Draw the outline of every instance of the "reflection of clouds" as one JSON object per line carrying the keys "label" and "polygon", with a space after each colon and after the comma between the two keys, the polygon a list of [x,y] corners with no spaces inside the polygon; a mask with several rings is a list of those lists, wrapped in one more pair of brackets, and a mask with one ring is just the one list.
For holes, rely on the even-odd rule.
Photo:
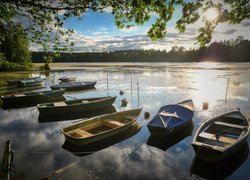
{"label": "reflection of clouds", "polygon": [[[111,147],[107,149],[95,153],[94,159],[90,161],[84,159],[81,164],[78,165],[77,169],[84,168],[85,171],[79,173],[86,175],[86,169],[88,169],[87,173],[88,172],[92,172],[94,176],[100,176],[104,178],[110,179],[117,178],[122,179],[126,178],[133,179],[178,179],[183,178],[188,170],[187,164],[189,165],[188,161],[192,161],[191,157],[186,156],[187,152],[192,150],[190,145],[188,149],[178,148],[174,149],[165,153],[155,148],[143,144],[143,145],[139,147],[137,151],[130,155],[133,150],[139,146],[122,148]],[[70,177],[74,171],[69,171],[64,174],[64,178]]]}
{"label": "reflection of clouds", "polygon": [[[246,114],[250,114],[250,106],[249,101],[250,97],[249,64],[246,63],[242,64],[232,63],[228,64],[220,63],[209,64],[199,63],[154,63],[151,68],[150,63],[146,63],[141,66],[130,67],[118,63],[116,67],[86,67],[82,70],[56,71],[50,74],[48,85],[52,84],[54,79],[58,84],[58,78],[64,76],[75,76],[82,80],[97,80],[96,91],[85,91],[66,93],[66,95],[76,97],[103,96],[107,95],[107,72],[109,75],[109,95],[116,95],[117,99],[115,103],[115,107],[120,107],[121,99],[125,98],[130,102],[126,108],[117,108],[118,111],[128,109],[137,107],[137,81],[139,85],[140,104],[143,108],[142,113],[138,119],[139,123],[143,126],[139,133],[129,139],[87,156],[79,157],[61,148],[65,138],[60,132],[60,128],[70,125],[73,121],[65,121],[46,123],[38,123],[38,110],[33,110],[33,107],[20,109],[4,110],[0,110],[0,154],[4,152],[3,145],[7,139],[11,139],[13,143],[12,145],[15,152],[15,175],[25,174],[27,179],[37,179],[43,177],[56,170],[74,162],[81,161],[59,175],[59,179],[93,179],[97,178],[118,179],[187,179],[191,178],[187,174],[192,162],[194,156],[194,152],[191,146],[192,136],[186,138],[174,145],[165,152],[153,147],[144,144],[130,156],[126,159],[127,156],[138,147],[143,140],[147,140],[149,132],[146,126],[149,120],[145,120],[143,116],[145,111],[150,112],[152,118],[162,105],[177,103],[189,98],[193,99],[196,111],[193,119],[194,125],[193,135],[203,121],[230,110],[234,110],[237,106]],[[238,177],[243,174],[247,174],[247,165],[238,169],[234,174]],[[228,97],[228,102],[223,101],[225,100],[226,83],[229,76],[230,78]],[[203,101],[209,101],[209,109],[205,111],[201,109]],[[131,103],[131,77],[133,78],[132,97]],[[118,95],[121,89],[125,92],[123,96]],[[122,164],[111,173],[111,171],[122,162]],[[240,84],[236,86],[233,82],[239,82]],[[248,158],[245,164],[249,164]]]}

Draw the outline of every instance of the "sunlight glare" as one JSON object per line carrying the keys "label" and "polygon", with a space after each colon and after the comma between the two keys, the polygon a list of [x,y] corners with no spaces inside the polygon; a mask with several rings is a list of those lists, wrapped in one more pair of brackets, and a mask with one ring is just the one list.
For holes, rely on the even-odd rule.
{"label": "sunlight glare", "polygon": [[226,86],[226,79],[222,78],[218,78],[224,76],[224,73],[221,72],[216,70],[199,70],[194,73],[193,72],[191,77],[193,84],[194,89],[197,89],[192,92],[192,96],[194,101],[198,107],[202,107],[203,103],[205,102],[209,103],[209,109],[213,109],[217,102],[221,100],[224,100],[225,96]]}
{"label": "sunlight glare", "polygon": [[205,18],[209,21],[213,21],[217,19],[219,14],[218,9],[216,8],[211,8],[207,9],[207,11],[205,13]]}

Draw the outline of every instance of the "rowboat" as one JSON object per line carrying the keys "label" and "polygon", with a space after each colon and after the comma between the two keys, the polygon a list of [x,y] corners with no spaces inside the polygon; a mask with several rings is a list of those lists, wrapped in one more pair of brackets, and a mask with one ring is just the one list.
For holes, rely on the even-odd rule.
{"label": "rowboat", "polygon": [[55,102],[51,102],[42,104],[38,104],[37,107],[40,113],[40,114],[45,115],[66,114],[79,113],[79,112],[92,110],[100,108],[107,106],[109,106],[113,104],[116,98],[117,97],[113,97],[109,96],[107,97],[102,97],[88,98],[71,100]]}
{"label": "rowboat", "polygon": [[151,134],[157,136],[165,136],[170,134],[171,133],[175,133],[185,128],[192,120],[194,112],[194,106],[192,100],[187,100],[177,104],[173,104],[164,106],[160,108],[160,109],[148,124],[147,126]]}
{"label": "rowboat", "polygon": [[76,77],[62,77],[58,79],[62,82],[69,82],[76,81]]}
{"label": "rowboat", "polygon": [[55,89],[59,89],[63,88],[64,89],[70,91],[78,90],[91,89],[95,87],[96,81],[92,82],[66,82],[59,84],[55,85],[51,85],[50,88],[54,90]]}
{"label": "rowboat", "polygon": [[29,78],[18,80],[10,80],[8,81],[8,85],[16,85],[18,87],[23,87],[38,86],[38,85],[42,86],[43,82],[44,84],[45,79],[40,77],[32,77],[34,78]]}
{"label": "rowboat", "polygon": [[66,140],[74,144],[81,145],[85,145],[91,143],[92,143],[103,140],[109,137],[114,136],[127,130],[132,126],[135,121],[136,123],[136,118],[140,115],[141,111],[141,109],[131,109],[133,110],[128,110],[120,112],[113,113],[105,115],[98,116],[75,124],[65,128],[61,129],[62,133],[65,135]]}
{"label": "rowboat", "polygon": [[85,156],[87,155],[98,151],[104,149],[121,142],[126,140],[130,138],[139,132],[141,128],[141,126],[136,120],[131,126],[129,129],[113,136],[106,138],[100,142],[100,141],[84,145],[76,145],[66,140],[62,146],[63,148],[64,149],[78,156]]}
{"label": "rowboat", "polygon": [[28,92],[18,93],[9,95],[5,95],[1,96],[1,97],[3,104],[3,108],[9,109],[7,108],[25,107],[29,106],[36,105],[39,103],[45,102],[52,101],[62,100],[64,97],[63,98],[64,90],[59,89],[61,90],[56,90],[50,91],[52,90],[46,91]]}
{"label": "rowboat", "polygon": [[222,159],[226,157],[238,149],[246,142],[249,135],[250,130],[249,123],[246,117],[239,111],[231,111],[233,112],[226,113],[211,119],[203,123],[198,129],[193,139],[192,145],[196,153],[196,157],[202,159],[206,161],[217,161]]}

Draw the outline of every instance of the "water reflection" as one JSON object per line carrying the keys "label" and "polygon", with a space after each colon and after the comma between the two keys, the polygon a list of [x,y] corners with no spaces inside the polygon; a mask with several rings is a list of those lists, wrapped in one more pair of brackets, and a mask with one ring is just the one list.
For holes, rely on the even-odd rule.
{"label": "water reflection", "polygon": [[[87,156],[78,156],[69,150],[63,149],[62,145],[65,143],[65,138],[60,132],[61,128],[71,125],[74,121],[61,121],[64,117],[59,121],[58,117],[41,118],[38,111],[32,107],[30,108],[12,109],[6,110],[0,109],[0,156],[2,156],[4,150],[2,147],[7,139],[11,140],[14,153],[14,171],[15,175],[14,179],[39,179],[46,176],[59,169],[75,162],[80,162],[57,176],[58,179],[162,179],[196,179],[200,177],[207,177],[200,174],[189,176],[190,169],[195,154],[191,146],[192,136],[181,134],[184,138],[169,145],[165,145],[166,152],[146,144],[150,134],[146,126],[148,122],[144,118],[144,111],[154,115],[159,108],[166,104],[171,104],[186,99],[192,99],[195,106],[195,114],[193,120],[194,125],[193,130],[195,132],[201,123],[205,120],[231,110],[235,110],[238,106],[244,114],[250,115],[250,83],[249,79],[250,69],[250,64],[246,63],[242,64],[234,63],[227,64],[223,63],[218,63],[208,68],[201,63],[137,63],[141,65],[134,68],[126,67],[125,70],[122,66],[116,67],[85,67],[81,70],[75,70],[53,71],[47,74],[46,89],[49,89],[50,85],[59,83],[58,78],[64,76],[75,76],[81,81],[97,81],[96,90],[73,92],[66,93],[66,98],[86,98],[100,96],[106,96],[108,92],[110,96],[118,96],[114,104],[115,111],[125,110],[137,107],[138,103],[137,90],[137,81],[139,85],[140,106],[144,109],[138,120],[142,127],[139,132],[127,139],[98,151]],[[238,166],[230,176],[229,172],[225,177],[237,179],[249,177],[250,158],[246,157],[244,163]],[[226,83],[228,77],[230,77],[227,102],[225,102]],[[125,98],[129,101],[126,107],[121,107],[121,100]],[[203,110],[203,102],[208,102],[210,107],[206,110]],[[107,93],[107,72],[109,75],[109,88]],[[124,93],[122,96],[118,93],[122,90]],[[40,76],[37,73],[31,76]],[[233,84],[238,81],[240,84]],[[233,164],[228,161],[227,164]],[[74,66],[79,69],[78,65]],[[76,149],[75,152],[80,150]]]}
{"label": "water reflection", "polygon": [[244,163],[248,157],[249,151],[248,143],[245,143],[240,149],[236,151],[232,154],[224,159],[220,161],[213,163],[206,162],[195,157],[192,165],[190,175],[194,174],[202,177],[208,179],[224,179],[228,177]]}
{"label": "water reflection", "polygon": [[162,150],[165,151],[169,148],[182,140],[188,136],[191,136],[194,126],[193,122],[191,121],[186,127],[183,131],[179,131],[179,132],[171,134],[167,136],[162,137],[160,136],[156,136],[150,135],[150,136],[147,142],[148,145],[153,146]]}
{"label": "water reflection", "polygon": [[125,140],[133,136],[138,133],[141,128],[141,126],[139,123],[135,123],[133,126],[126,131],[116,135],[115,137],[109,137],[105,139],[100,142],[97,142],[86,145],[76,145],[71,143],[66,140],[62,147],[67,150],[73,153],[78,156],[84,156],[93,153],[110,146]]}

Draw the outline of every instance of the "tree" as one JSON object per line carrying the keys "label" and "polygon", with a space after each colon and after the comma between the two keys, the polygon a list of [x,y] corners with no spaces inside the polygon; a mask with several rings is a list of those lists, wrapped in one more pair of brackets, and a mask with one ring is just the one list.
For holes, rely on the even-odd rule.
{"label": "tree", "polygon": [[204,46],[211,41],[213,31],[219,23],[228,22],[231,24],[237,24],[250,17],[250,9],[249,0],[221,0],[219,1],[209,0],[128,0],[58,0],[54,1],[50,0],[2,0],[0,3],[0,19],[2,24],[3,24],[9,21],[13,21],[14,17],[21,16],[29,19],[29,25],[26,30],[30,35],[33,42],[43,45],[44,49],[47,50],[51,45],[55,51],[64,51],[68,50],[67,45],[60,43],[60,36],[67,35],[64,42],[74,45],[70,40],[70,35],[75,32],[71,29],[64,30],[63,25],[65,20],[73,16],[81,17],[88,9],[95,11],[101,12],[108,7],[112,9],[112,14],[115,18],[115,22],[118,28],[128,28],[136,24],[141,25],[150,19],[150,13],[155,13],[159,16],[148,32],[148,36],[153,40],[160,38],[164,38],[167,32],[166,26],[167,22],[171,19],[176,7],[178,6],[182,7],[182,15],[176,24],[176,28],[181,32],[185,32],[187,25],[196,22],[200,17],[200,11],[205,11],[212,7],[218,9],[219,18],[213,21],[209,21],[203,18],[204,23],[204,27],[199,27],[197,39],[200,46]]}
{"label": "tree", "polygon": [[29,40],[21,25],[17,24],[10,23],[5,26],[0,28],[4,29],[1,33],[2,40],[0,46],[0,52],[4,54],[6,59],[6,60],[19,64],[23,64],[23,65],[31,63],[31,53],[29,50]]}

